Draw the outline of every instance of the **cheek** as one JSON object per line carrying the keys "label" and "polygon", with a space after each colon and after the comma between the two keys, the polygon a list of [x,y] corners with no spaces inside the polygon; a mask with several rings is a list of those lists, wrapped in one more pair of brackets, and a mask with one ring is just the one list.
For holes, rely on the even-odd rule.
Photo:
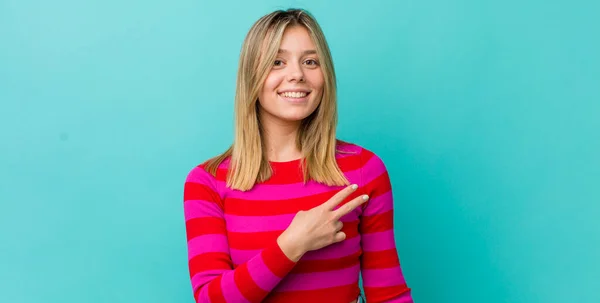
{"label": "cheek", "polygon": [[265,94],[273,94],[279,86],[283,78],[275,73],[270,73],[267,77],[264,83],[262,93]]}

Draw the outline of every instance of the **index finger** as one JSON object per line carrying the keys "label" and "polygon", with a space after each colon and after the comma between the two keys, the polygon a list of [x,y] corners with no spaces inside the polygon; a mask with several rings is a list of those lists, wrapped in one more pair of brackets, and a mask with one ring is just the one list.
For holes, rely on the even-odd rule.
{"label": "index finger", "polygon": [[367,201],[369,199],[368,195],[360,195],[342,206],[339,208],[333,211],[335,220],[338,220],[345,215],[351,212],[356,208]]}
{"label": "index finger", "polygon": [[332,210],[339,204],[347,197],[359,187],[355,184],[353,184],[339,191],[327,201],[322,205],[328,209],[326,210]]}

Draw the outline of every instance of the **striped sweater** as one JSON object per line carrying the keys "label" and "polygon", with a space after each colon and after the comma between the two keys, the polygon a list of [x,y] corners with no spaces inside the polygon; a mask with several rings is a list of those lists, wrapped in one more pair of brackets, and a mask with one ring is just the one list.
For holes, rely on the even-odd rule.
{"label": "striped sweater", "polygon": [[368,194],[371,199],[342,218],[343,230],[347,236],[345,240],[305,254],[297,263],[286,257],[275,240],[289,225],[297,211],[310,209],[324,203],[344,186],[328,186],[312,181],[304,184],[299,160],[283,162],[270,162],[274,174],[268,181],[258,183],[249,191],[244,192],[227,188],[225,183],[229,158],[221,164],[215,177],[204,170],[204,163],[190,170],[184,185],[184,209],[187,239],[189,271],[195,302],[277,302],[344,303],[355,302],[359,294],[359,274],[362,274],[364,294],[368,303],[382,302],[413,303],[410,290],[405,282],[401,269],[394,239],[393,222],[393,201],[390,180],[382,160],[372,152],[353,144],[343,143],[337,147],[345,152],[336,155],[336,161],[350,182],[359,185],[358,189],[340,204],[340,206],[361,194]]}

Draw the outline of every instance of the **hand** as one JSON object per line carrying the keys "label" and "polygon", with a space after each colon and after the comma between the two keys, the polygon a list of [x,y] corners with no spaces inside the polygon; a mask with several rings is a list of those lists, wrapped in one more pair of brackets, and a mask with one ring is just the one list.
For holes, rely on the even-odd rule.
{"label": "hand", "polygon": [[341,231],[343,224],[339,219],[354,210],[354,209],[367,201],[369,197],[366,195],[362,195],[352,200],[335,210],[333,209],[358,188],[354,184],[341,190],[323,204],[306,211],[300,211],[296,214],[288,228],[278,237],[277,241],[283,252],[293,261],[298,261],[306,252],[319,249],[334,243],[343,241],[346,237],[345,233]]}

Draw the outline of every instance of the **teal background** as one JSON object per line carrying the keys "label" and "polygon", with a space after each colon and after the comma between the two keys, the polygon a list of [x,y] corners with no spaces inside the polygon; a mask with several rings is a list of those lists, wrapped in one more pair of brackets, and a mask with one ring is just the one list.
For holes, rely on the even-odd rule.
{"label": "teal background", "polygon": [[193,302],[188,274],[182,203],[183,181],[190,168],[225,149],[232,140],[233,102],[238,55],[243,38],[253,22],[271,10],[293,6],[307,8],[317,17],[330,43],[338,76],[340,121],[338,137],[365,146],[381,156],[390,171],[396,200],[396,240],[403,268],[416,302],[501,303],[600,302],[600,159],[600,45],[597,1],[222,1],[66,1],[0,0],[0,263],[0,301],[19,303],[46,302]]}

